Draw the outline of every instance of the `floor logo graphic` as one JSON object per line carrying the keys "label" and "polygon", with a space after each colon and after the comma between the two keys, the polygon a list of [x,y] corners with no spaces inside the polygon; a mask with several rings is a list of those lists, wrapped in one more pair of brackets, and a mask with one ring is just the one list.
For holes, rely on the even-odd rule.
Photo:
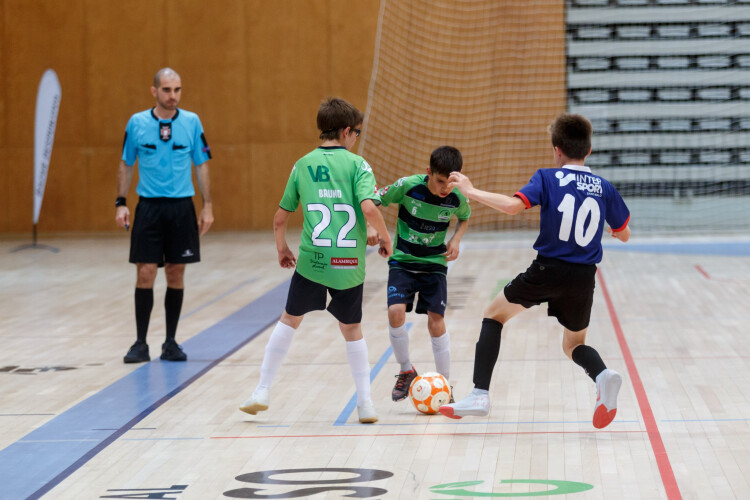
{"label": "floor logo graphic", "polygon": [[[440,484],[429,488],[431,492],[443,495],[449,495],[459,497],[481,498],[524,497],[551,496],[578,493],[593,489],[592,485],[586,483],[558,480],[501,480],[501,484],[507,485],[516,484],[540,485],[547,489],[532,488],[528,488],[532,491],[524,492],[518,491],[503,493],[470,491],[467,487],[476,486],[483,483],[485,481],[470,481]],[[549,487],[555,487],[551,490]]]}
{"label": "floor logo graphic", "polygon": [[133,499],[156,500],[173,500],[177,499],[179,495],[185,491],[188,485],[173,485],[168,488],[150,488],[128,489],[107,489],[108,495],[101,496],[98,498],[115,499]]}
{"label": "floor logo graphic", "polygon": [[[383,480],[393,476],[392,472],[374,469],[346,468],[309,468],[307,469],[287,469],[262,471],[239,475],[235,479],[240,482],[264,485],[264,488],[245,487],[224,492],[224,497],[244,499],[280,499],[309,497],[328,492],[336,492],[343,497],[352,498],[381,498],[388,493],[386,489],[368,485],[355,484],[365,482]],[[524,491],[502,492],[485,492],[473,491],[469,488],[485,483],[482,481],[469,481],[441,484],[430,487],[429,491],[434,494],[456,497],[471,498],[533,497],[574,494],[590,490],[594,487],[587,483],[559,480],[529,480],[502,480],[501,484],[507,487],[513,485],[528,485]],[[317,477],[327,473],[340,477],[343,473],[354,476],[340,479],[315,479],[305,480],[303,475],[308,474]],[[287,475],[286,480],[273,477]]]}
{"label": "floor logo graphic", "polygon": [[[389,492],[385,489],[371,486],[357,485],[352,484],[385,479],[394,475],[387,471],[371,469],[345,468],[310,468],[308,469],[289,469],[254,472],[238,476],[234,479],[242,482],[266,485],[280,485],[273,488],[275,494],[269,493],[269,488],[241,488],[224,492],[224,496],[231,498],[249,499],[270,498],[279,499],[307,497],[327,492],[340,492],[342,496],[354,498],[366,498],[381,497]],[[318,479],[312,480],[290,479],[276,479],[272,476],[289,475],[298,476],[306,474],[318,475],[322,473],[336,473],[351,474],[355,477],[340,479]],[[302,488],[289,489],[298,486],[305,486]],[[279,490],[283,486],[283,491]]]}

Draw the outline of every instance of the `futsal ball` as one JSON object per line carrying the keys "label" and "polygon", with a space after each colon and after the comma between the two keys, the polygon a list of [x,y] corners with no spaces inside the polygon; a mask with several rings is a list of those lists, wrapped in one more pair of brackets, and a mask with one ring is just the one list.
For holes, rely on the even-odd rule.
{"label": "futsal ball", "polygon": [[451,397],[449,384],[443,376],[436,372],[429,372],[415,378],[410,386],[409,393],[412,401],[415,407],[419,412],[430,415],[437,414],[440,406],[447,404]]}

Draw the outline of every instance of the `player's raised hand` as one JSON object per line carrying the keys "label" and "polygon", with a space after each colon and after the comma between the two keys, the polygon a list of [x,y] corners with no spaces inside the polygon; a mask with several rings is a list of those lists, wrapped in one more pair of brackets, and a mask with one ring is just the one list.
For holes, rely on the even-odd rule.
{"label": "player's raised hand", "polygon": [[449,176],[449,188],[458,188],[465,196],[468,191],[473,190],[473,185],[467,176],[459,172],[452,172]]}

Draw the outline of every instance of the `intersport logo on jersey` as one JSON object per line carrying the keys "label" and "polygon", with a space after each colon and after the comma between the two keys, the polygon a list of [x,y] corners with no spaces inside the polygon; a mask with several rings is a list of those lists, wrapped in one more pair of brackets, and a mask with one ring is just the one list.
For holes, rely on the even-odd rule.
{"label": "intersport logo on jersey", "polygon": [[572,182],[576,182],[576,189],[580,191],[585,191],[589,194],[597,196],[601,196],[603,191],[601,178],[583,173],[569,173],[566,175],[561,172],[557,172],[555,175],[559,180],[560,187],[564,187]]}

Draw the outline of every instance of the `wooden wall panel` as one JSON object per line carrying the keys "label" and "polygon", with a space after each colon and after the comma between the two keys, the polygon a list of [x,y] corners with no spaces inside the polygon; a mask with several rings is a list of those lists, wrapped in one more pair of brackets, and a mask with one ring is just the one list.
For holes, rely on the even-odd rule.
{"label": "wooden wall panel", "polygon": [[[217,144],[212,141],[211,145],[213,156],[221,160],[211,161],[209,165],[211,180],[211,186],[216,224],[226,230],[245,230],[258,202],[252,196],[252,186],[258,176],[257,171],[251,160],[251,146],[247,144],[230,145],[224,144]],[[197,212],[202,206],[201,197],[196,185],[196,194],[194,201]]]}
{"label": "wooden wall panel", "polygon": [[[2,224],[0,228],[5,232],[26,232],[30,234],[33,226],[33,199],[31,194],[33,189],[33,149],[28,147],[23,148],[15,147],[6,147],[1,150],[2,158],[2,165],[0,169],[7,172],[7,183],[3,187],[6,202],[4,206],[5,210],[0,217]],[[42,212],[49,211],[50,206],[42,204]]]}
{"label": "wooden wall panel", "polygon": [[[63,90],[58,126],[39,229],[46,232],[121,231],[113,223],[115,180],[125,126],[130,115],[154,105],[149,89],[155,71],[164,66],[172,66],[183,77],[183,107],[200,114],[214,157],[211,164],[216,230],[268,229],[293,162],[318,144],[315,116],[321,99],[338,94],[366,112],[380,0],[277,0],[225,0],[211,5],[199,0],[122,0],[117,2],[92,0],[0,0],[0,196],[0,233],[28,233],[32,215],[33,120],[36,91],[43,71],[50,66],[57,71]],[[135,208],[137,173],[128,197],[131,209]],[[562,57],[557,52],[543,57]]]}
{"label": "wooden wall panel", "polygon": [[[82,146],[87,144],[85,111],[87,80],[84,73],[84,35],[85,18],[82,0],[59,2],[52,0],[29,2],[25,0],[5,0],[5,48],[7,60],[3,82],[7,92],[6,132],[8,145],[33,147],[33,130],[35,103],[39,82],[45,70],[49,68],[55,69],[63,89],[58,120],[58,126],[55,137],[55,146]],[[59,168],[53,153],[50,169]]]}
{"label": "wooden wall panel", "polygon": [[[163,16],[164,0],[151,0],[148,12],[144,8],[144,2],[139,0],[122,0],[115,2],[103,2],[99,0],[86,0],[85,50],[87,91],[85,102],[81,102],[79,112],[85,115],[87,120],[87,145],[97,147],[117,147],[117,157],[111,160],[112,177],[110,195],[114,190],[114,177],[127,121],[132,114],[153,106],[154,100],[149,90],[156,71],[167,63]],[[63,100],[68,89],[63,87]]]}
{"label": "wooden wall panel", "polygon": [[165,44],[168,52],[165,62],[182,76],[183,94],[181,106],[199,114],[211,146],[246,144],[251,138],[246,122],[249,109],[246,97],[248,93],[247,74],[246,41],[247,32],[244,20],[246,4],[243,0],[226,0],[213,5],[209,17],[206,11],[206,2],[202,0],[185,0],[178,2],[167,2],[166,17],[171,20],[165,27]]}
{"label": "wooden wall panel", "polygon": [[[6,47],[9,43],[5,35],[5,6],[6,0],[0,0],[0,148],[6,146],[6,125],[7,121],[6,110],[6,97],[7,87],[2,80],[7,73],[6,60]],[[6,185],[6,173],[0,171],[0,185]],[[4,206],[0,203],[0,210]],[[2,222],[0,222],[0,229],[2,226]]]}
{"label": "wooden wall panel", "polygon": [[[277,209],[293,166],[296,161],[317,146],[318,141],[314,140],[291,144],[258,144],[252,147],[251,160],[253,164],[253,176],[251,184],[251,195],[254,201],[251,220],[254,227],[271,229],[273,216]],[[298,214],[290,219],[292,226],[298,225],[301,220]]]}
{"label": "wooden wall panel", "polygon": [[[52,232],[71,231],[80,226],[91,228],[91,215],[101,216],[108,213],[100,207],[96,211],[91,210],[91,194],[95,192],[96,188],[90,181],[87,170],[87,157],[85,149],[73,146],[55,145],[53,152],[38,227],[39,232]],[[112,201],[107,205],[114,205]],[[112,191],[110,187],[110,200]],[[57,164],[57,168],[52,167]]]}
{"label": "wooden wall panel", "polygon": [[294,0],[282,2],[269,2],[262,0],[248,1],[246,24],[252,36],[247,37],[249,84],[247,97],[252,105],[248,125],[256,141],[263,143],[308,140],[317,138],[315,120],[315,115],[321,99],[325,97],[329,86],[328,64],[333,50],[349,50],[345,45],[334,48],[329,45],[327,18],[328,2],[311,2],[307,0]]}

